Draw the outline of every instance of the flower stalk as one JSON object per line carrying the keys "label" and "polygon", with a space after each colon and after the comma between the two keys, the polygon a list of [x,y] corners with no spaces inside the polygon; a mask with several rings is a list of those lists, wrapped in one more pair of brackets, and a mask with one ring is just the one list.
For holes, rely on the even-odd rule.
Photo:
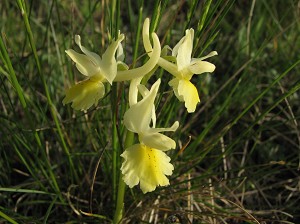
{"label": "flower stalk", "polygon": [[[116,224],[120,222],[123,216],[124,208],[124,198],[125,194],[126,186],[125,182],[123,180],[123,176],[121,172],[120,172],[118,189],[117,200],[115,212],[114,216],[113,223]],[[129,131],[127,131],[125,139],[125,145],[124,143],[125,148],[126,148],[132,145],[134,141],[134,133]]]}

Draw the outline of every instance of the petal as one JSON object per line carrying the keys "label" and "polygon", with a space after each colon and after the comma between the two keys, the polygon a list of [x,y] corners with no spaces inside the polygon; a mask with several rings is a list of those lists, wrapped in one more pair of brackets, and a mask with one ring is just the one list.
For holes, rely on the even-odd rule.
{"label": "petal", "polygon": [[175,57],[179,54],[178,53],[179,48],[182,44],[186,37],[185,36],[182,38],[181,39],[175,46],[172,50],[172,56]]}
{"label": "petal", "polygon": [[191,61],[191,57],[193,46],[194,31],[192,28],[188,30],[186,30],[186,33],[185,38],[180,46],[179,46],[178,50],[177,59],[177,63],[178,69],[179,71],[183,69],[189,65]]}
{"label": "petal", "polygon": [[151,133],[155,133],[168,131],[172,131],[172,132],[176,131],[179,126],[179,122],[177,121],[175,122],[174,122],[172,126],[168,128],[152,128],[148,131]]}
{"label": "petal", "polygon": [[[106,50],[102,56],[102,60],[106,60],[104,59],[107,58],[109,62],[111,59],[111,58],[115,58],[115,55],[117,50],[120,46],[121,41],[125,38],[124,34],[120,34],[117,39],[117,40],[112,41],[112,42]],[[121,48],[122,50],[122,45]]]}
{"label": "petal", "polygon": [[76,63],[76,66],[80,73],[81,73],[86,76],[92,76],[100,72],[100,69],[91,61],[89,57],[83,54],[78,53],[71,49],[65,51],[70,58]]}
{"label": "petal", "polygon": [[88,50],[84,47],[81,44],[81,37],[79,35],[75,35],[75,42],[79,47],[84,54],[86,54],[89,58],[95,65],[99,65],[99,63],[101,60],[100,56],[97,54]]}
{"label": "petal", "polygon": [[124,182],[131,188],[139,183],[140,183],[140,187],[144,193],[150,192],[155,190],[157,186],[164,186],[169,185],[169,181],[166,175],[172,175],[174,168],[170,162],[170,158],[163,152],[159,150],[152,148],[146,146],[141,144],[136,144],[126,149],[121,155],[124,159],[124,161],[121,167]]}
{"label": "petal", "polygon": [[151,92],[143,85],[141,84],[140,83],[137,87],[139,92],[143,97],[143,98],[148,94]]}
{"label": "petal", "polygon": [[147,134],[140,136],[140,142],[148,146],[148,147],[155,148],[162,151],[166,151],[171,149],[175,149],[176,145],[176,142],[172,139],[160,133],[147,133]]}
{"label": "petal", "polygon": [[184,100],[183,96],[178,93],[178,87],[180,79],[176,78],[172,79],[171,82],[170,80],[168,84],[172,87],[175,95],[179,100],[180,102],[184,102]]}
{"label": "petal", "polygon": [[190,67],[188,67],[190,71],[194,74],[201,74],[207,72],[213,72],[215,69],[216,68],[214,64],[204,61],[199,60],[195,60],[188,66]]}
{"label": "petal", "polygon": [[203,57],[196,59],[197,60],[204,60],[211,57],[218,55],[217,51],[213,51],[211,52],[207,55]]}
{"label": "petal", "polygon": [[129,130],[136,133],[141,133],[145,130],[149,129],[150,121],[151,123],[152,110],[154,102],[160,83],[160,79],[158,79],[152,86],[150,91],[142,100],[137,103],[133,105],[125,112],[124,117],[124,124],[128,130]]}
{"label": "petal", "polygon": [[159,132],[172,131],[172,132],[176,131],[179,126],[179,122],[177,121],[169,128],[151,128],[143,133],[139,135],[139,141],[150,147],[155,148],[160,150],[165,151],[172,149],[173,149],[177,146],[176,145],[175,141],[168,137],[164,135],[159,133]]}
{"label": "petal", "polygon": [[188,112],[191,113],[195,111],[196,107],[196,106],[200,101],[197,89],[190,81],[186,80],[180,80],[178,86],[178,94],[180,97],[181,100],[183,98],[184,103],[185,101],[185,107],[186,107]]}
{"label": "petal", "polygon": [[94,103],[96,105],[99,99],[103,97],[105,93],[105,89],[103,83],[102,83],[98,81],[85,80],[85,81],[80,82],[75,85],[66,91],[66,96],[63,100],[63,104],[71,103],[72,101],[72,107],[76,110],[85,110],[89,109]]}
{"label": "petal", "polygon": [[[137,86],[140,93],[143,97],[143,98],[148,94],[149,94],[150,91],[143,85],[142,86],[141,84]],[[153,103],[152,112],[151,119],[152,121],[152,125],[155,129],[156,123],[156,115],[155,110],[155,106]]]}
{"label": "petal", "polygon": [[124,51],[121,43],[119,42],[116,55],[116,58],[118,62],[121,61],[121,62],[124,61],[125,57]]}
{"label": "petal", "polygon": [[124,39],[124,34],[121,34],[118,38],[118,39],[112,42],[106,50],[102,56],[102,61],[100,62],[100,66],[103,72],[103,74],[109,83],[112,84],[112,82],[115,78],[117,74],[117,62],[115,58],[115,54],[121,41]]}

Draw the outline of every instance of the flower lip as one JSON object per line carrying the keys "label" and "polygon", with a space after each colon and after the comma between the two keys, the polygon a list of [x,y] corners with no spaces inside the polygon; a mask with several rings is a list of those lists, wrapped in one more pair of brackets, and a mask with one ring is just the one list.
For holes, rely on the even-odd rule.
{"label": "flower lip", "polygon": [[171,160],[165,153],[160,150],[155,149],[142,144],[136,144],[126,149],[121,155],[124,159],[121,168],[122,173],[124,182],[131,188],[139,184],[140,182],[140,187],[144,194],[155,190],[157,186],[165,186],[169,185],[169,181],[166,176],[172,175],[174,168],[170,161]]}
{"label": "flower lip", "polygon": [[71,103],[72,101],[72,107],[76,110],[85,110],[89,109],[92,105],[97,103],[99,99],[100,99],[104,96],[105,90],[104,85],[100,82],[87,79],[76,84],[66,91],[66,96],[63,100],[63,104]]}

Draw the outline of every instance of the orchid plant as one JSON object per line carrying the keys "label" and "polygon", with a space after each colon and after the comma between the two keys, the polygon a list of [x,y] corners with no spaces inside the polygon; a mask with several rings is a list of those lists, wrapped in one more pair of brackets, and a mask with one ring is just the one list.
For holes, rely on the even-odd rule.
{"label": "orchid plant", "polygon": [[[169,180],[167,176],[173,175],[174,166],[170,163],[171,159],[165,152],[176,148],[176,142],[171,138],[159,132],[175,132],[179,126],[178,120],[170,128],[156,128],[155,98],[159,94],[158,92],[161,79],[158,79],[149,89],[144,85],[140,84],[144,76],[150,73],[153,74],[156,68],[161,67],[174,77],[168,83],[172,88],[176,97],[182,102],[184,102],[188,113],[194,112],[200,100],[196,86],[191,81],[194,74],[201,74],[207,72],[213,72],[215,69],[215,65],[203,60],[218,54],[215,50],[206,56],[199,58],[192,58],[194,31],[192,28],[186,30],[185,35],[171,50],[171,56],[167,56],[162,53],[160,42],[156,33],[152,33],[153,47],[150,40],[149,27],[150,22],[148,18],[144,21],[143,30],[143,42],[146,53],[149,57],[148,61],[140,67],[131,69],[123,62],[124,57],[123,50],[121,43],[124,39],[124,34],[119,34],[115,41],[114,39],[101,57],[97,54],[88,50],[81,45],[81,40],[79,35],[75,35],[75,42],[79,47],[83,54],[78,53],[72,49],[66,50],[67,55],[74,61],[78,71],[87,78],[74,85],[66,91],[66,96],[63,100],[63,104],[72,103],[72,107],[76,110],[87,110],[98,102],[105,94],[105,88],[104,83],[110,83],[131,80],[129,91],[129,108],[125,113],[123,119],[123,123],[129,133],[136,133],[138,136],[139,143],[135,144],[131,142],[120,156],[124,159],[120,171],[120,178],[117,207],[115,213],[114,222],[118,223],[122,217],[125,183],[131,188],[139,184],[143,193],[154,191],[159,186],[165,186],[169,185]],[[168,49],[168,46],[163,49]]]}

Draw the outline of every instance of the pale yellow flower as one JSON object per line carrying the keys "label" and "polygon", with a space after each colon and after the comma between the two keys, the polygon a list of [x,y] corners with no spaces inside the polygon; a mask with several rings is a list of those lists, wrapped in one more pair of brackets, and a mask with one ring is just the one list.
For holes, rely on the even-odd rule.
{"label": "pale yellow flower", "polygon": [[[202,60],[217,55],[216,51],[210,52],[207,56],[199,58],[191,58],[193,47],[194,31],[191,27],[191,29],[186,30],[186,34],[176,45],[172,50],[172,54],[171,61],[169,61],[161,57],[158,62],[158,65],[176,77],[170,81],[169,84],[173,89],[176,96],[181,102],[185,102],[185,106],[188,112],[190,113],[195,111],[196,107],[200,100],[197,89],[190,81],[194,74],[201,74],[207,72],[213,72],[215,69],[215,65],[211,63]],[[149,37],[149,19],[146,19],[144,23],[143,30],[143,41],[145,49],[148,53],[152,48],[151,43]],[[171,62],[175,61],[175,63]]]}
{"label": "pale yellow flower", "polygon": [[[63,101],[63,104],[72,103],[72,108],[79,110],[87,110],[94,104],[96,105],[99,99],[103,97],[105,93],[104,82],[109,82],[110,85],[114,81],[124,81],[129,80],[143,76],[151,71],[156,65],[159,59],[161,52],[161,48],[159,40],[156,34],[154,32],[152,36],[154,44],[152,53],[148,61],[140,67],[128,70],[128,66],[123,62],[124,58],[123,48],[122,47],[121,42],[124,38],[123,34],[119,35],[117,40],[113,41],[102,56],[102,58],[94,52],[91,52],[81,45],[80,36],[78,35],[75,36],[75,41],[84,54],[80,54],[71,49],[65,51],[75,63],[78,70],[87,77],[87,79],[76,84],[66,91],[66,96]],[[117,60],[114,58],[116,53]]]}
{"label": "pale yellow flower", "polygon": [[[175,148],[176,144],[174,140],[158,132],[169,131],[175,131],[178,127],[180,123],[176,122],[169,128],[155,128],[156,120],[154,102],[160,82],[159,78],[149,91],[144,85],[138,85],[140,80],[133,80],[130,92],[130,107],[124,116],[124,124],[128,130],[138,134],[140,144],[133,145],[125,150],[121,156],[125,159],[124,160],[121,169],[125,183],[131,187],[132,187],[140,183],[140,187],[144,193],[155,190],[157,186],[165,186],[169,184],[169,181],[166,175],[171,175],[174,168],[170,162],[170,158],[163,152]],[[140,92],[143,97],[141,101],[137,102],[137,93]],[[152,120],[152,127],[149,126]]]}
{"label": "pale yellow flower", "polygon": [[75,62],[76,66],[80,73],[87,77],[87,79],[76,84],[72,87],[66,91],[66,96],[63,101],[64,105],[65,104],[73,102],[72,105],[73,108],[79,110],[86,110],[90,108],[93,104],[97,104],[98,100],[104,96],[105,90],[103,82],[109,82],[111,85],[117,74],[117,68],[118,64],[115,58],[116,51],[120,45],[120,42],[124,39],[124,35],[122,33],[118,38],[118,39],[112,42],[102,56],[102,58],[94,52],[91,52],[81,45],[81,40],[79,35],[75,35],[75,41],[76,43],[84,54],[78,53],[71,49],[65,51],[71,59]]}

